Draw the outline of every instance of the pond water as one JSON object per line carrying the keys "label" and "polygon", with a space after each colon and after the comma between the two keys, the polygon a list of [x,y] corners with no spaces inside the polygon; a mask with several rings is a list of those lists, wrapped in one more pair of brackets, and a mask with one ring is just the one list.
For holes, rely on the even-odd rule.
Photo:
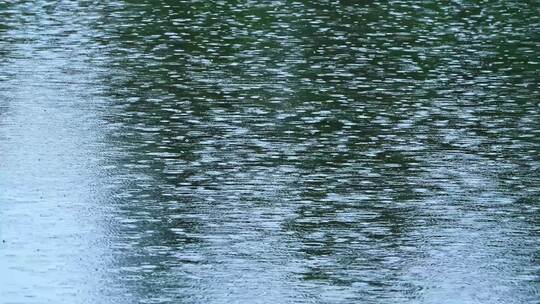
{"label": "pond water", "polygon": [[96,0],[92,1],[0,0],[0,303],[491,303],[540,303],[539,220],[540,171],[539,3],[535,1],[262,1]]}

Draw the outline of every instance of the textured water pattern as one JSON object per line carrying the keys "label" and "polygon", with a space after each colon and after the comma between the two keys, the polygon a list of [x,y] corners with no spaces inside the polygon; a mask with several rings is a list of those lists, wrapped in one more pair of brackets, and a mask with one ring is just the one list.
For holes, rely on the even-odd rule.
{"label": "textured water pattern", "polygon": [[0,0],[0,303],[437,303],[540,303],[539,255],[540,135],[540,3],[536,1],[268,1],[96,0],[92,1]]}

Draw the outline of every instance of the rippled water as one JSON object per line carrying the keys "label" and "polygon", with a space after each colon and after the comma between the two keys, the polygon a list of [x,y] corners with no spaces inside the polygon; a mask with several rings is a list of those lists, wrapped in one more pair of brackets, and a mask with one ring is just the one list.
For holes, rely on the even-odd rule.
{"label": "rippled water", "polygon": [[47,1],[0,0],[0,303],[540,303],[539,223],[540,165],[540,59],[540,4],[536,1],[172,1]]}

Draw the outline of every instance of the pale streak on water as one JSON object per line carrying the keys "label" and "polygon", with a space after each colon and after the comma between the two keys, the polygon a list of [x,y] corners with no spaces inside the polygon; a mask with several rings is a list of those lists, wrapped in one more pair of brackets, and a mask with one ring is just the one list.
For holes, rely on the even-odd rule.
{"label": "pale streak on water", "polygon": [[539,4],[534,1],[455,1],[442,3],[428,1],[4,1],[0,0],[0,303],[486,303],[539,303],[539,86]]}

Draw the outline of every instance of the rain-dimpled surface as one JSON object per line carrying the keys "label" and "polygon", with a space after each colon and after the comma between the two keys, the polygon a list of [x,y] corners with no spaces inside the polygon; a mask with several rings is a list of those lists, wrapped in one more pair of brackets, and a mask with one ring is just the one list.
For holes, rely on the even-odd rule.
{"label": "rain-dimpled surface", "polygon": [[536,1],[266,1],[96,0],[92,1],[0,0],[0,303],[103,303],[459,303],[540,303],[539,273],[540,117],[539,100],[540,4]]}

